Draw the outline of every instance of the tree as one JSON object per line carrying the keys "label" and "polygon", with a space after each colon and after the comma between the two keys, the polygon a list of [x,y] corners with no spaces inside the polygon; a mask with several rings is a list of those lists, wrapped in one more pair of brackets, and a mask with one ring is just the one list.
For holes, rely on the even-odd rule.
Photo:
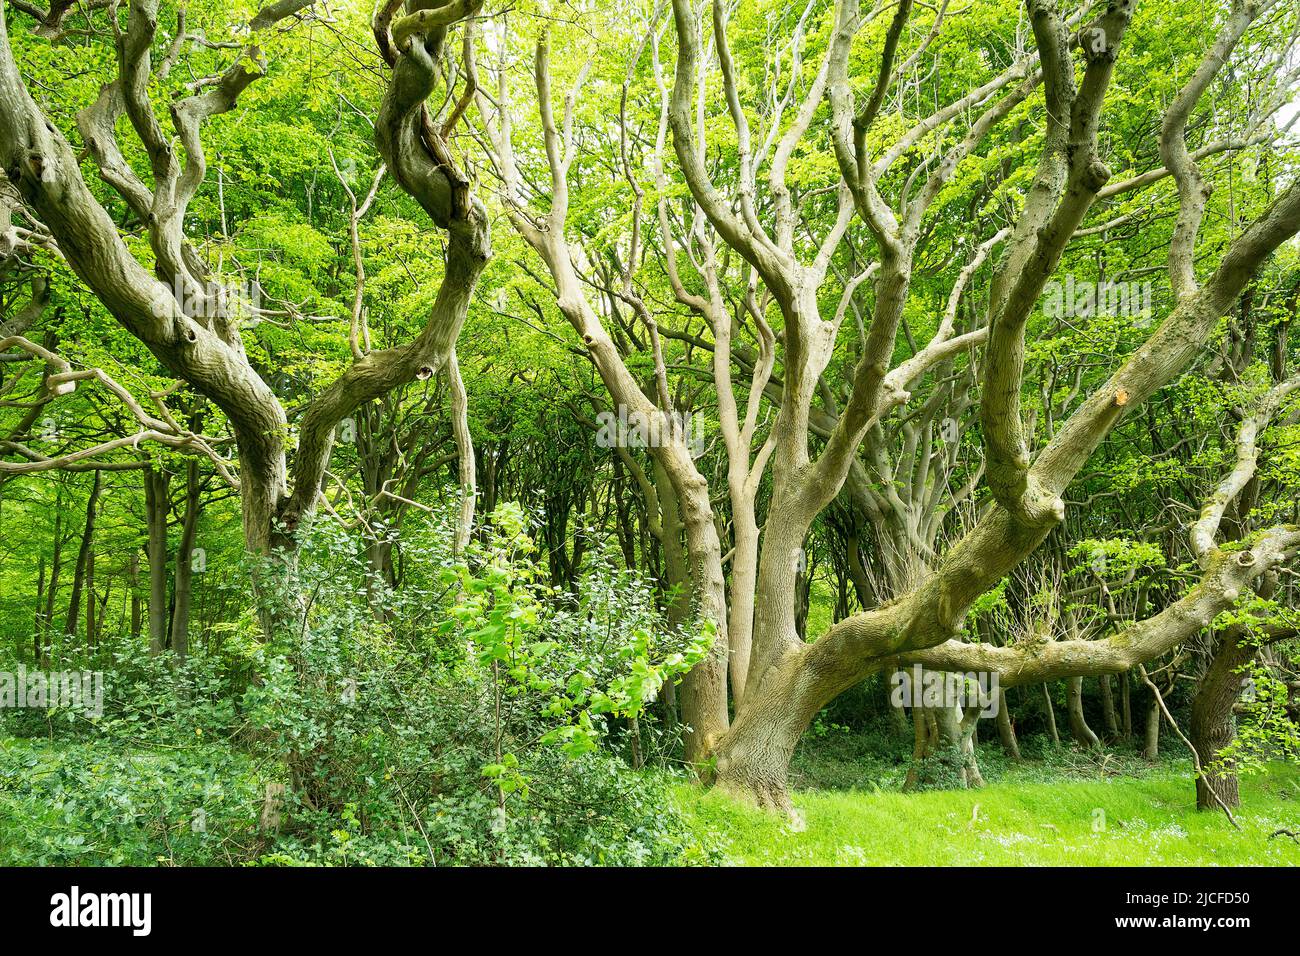
{"label": "tree", "polygon": [[[901,655],[942,645],[959,627],[972,602],[1036,549],[1066,514],[1061,494],[1119,420],[1183,370],[1263,260],[1300,228],[1300,191],[1292,186],[1228,247],[1204,285],[1197,282],[1191,258],[1207,200],[1184,137],[1188,118],[1230,51],[1264,7],[1236,6],[1213,47],[1164,115],[1160,152],[1179,189],[1179,218],[1168,262],[1177,303],[1145,342],[1074,413],[1032,461],[1021,411],[1026,319],[1110,174],[1100,155],[1097,135],[1102,106],[1133,10],[1132,3],[1114,2],[1076,33],[1051,4],[1030,2],[1029,12],[1038,51],[1018,57],[1002,73],[922,120],[871,159],[867,138],[891,83],[893,55],[912,8],[900,3],[886,37],[876,86],[864,107],[855,106],[848,82],[849,52],[862,20],[855,2],[841,2],[821,78],[832,100],[832,134],[842,179],[841,204],[852,207],[871,232],[880,256],[873,321],[845,408],[819,455],[810,455],[809,419],[817,384],[831,354],[837,326],[821,318],[817,297],[829,252],[844,230],[839,219],[810,267],[794,255],[790,206],[774,159],[771,196],[775,229],[768,233],[755,206],[748,125],[732,70],[723,7],[713,5],[714,47],[737,140],[738,169],[735,204],[725,199],[703,164],[691,117],[691,102],[703,56],[698,21],[688,0],[673,2],[679,52],[670,120],[679,164],[694,197],[723,238],[753,266],[775,298],[784,320],[785,376],[772,469],[773,489],[758,578],[753,650],[745,700],[716,752],[721,785],[787,810],[786,766],[800,734],[825,702]],[[971,531],[941,555],[925,579],[890,604],[851,616],[809,645],[800,642],[795,628],[792,561],[815,518],[840,491],[862,440],[888,410],[908,400],[906,386],[931,361],[953,347],[942,335],[908,364],[890,368],[924,216],[954,169],[1042,81],[1048,126],[1036,172],[997,268],[990,296],[981,410],[988,485],[997,502]],[[1294,533],[1280,528],[1231,560],[1211,561],[1205,579],[1178,610],[1142,623],[1143,632],[1165,633],[1171,619],[1195,609],[1199,627],[1263,572],[1285,560],[1295,545]],[[923,135],[973,114],[957,141],[914,170],[895,202],[882,198],[887,172]],[[1071,53],[1076,44],[1086,66],[1077,85]]]}
{"label": "tree", "polygon": [[[148,87],[165,79],[187,44],[211,45],[204,33],[187,33],[183,11],[167,54],[155,67],[159,3],[145,0],[131,3],[123,26],[116,7],[109,8],[118,74],[78,117],[79,132],[103,179],[146,227],[155,276],[131,253],[118,228],[84,181],[70,143],[31,98],[15,63],[7,33],[0,37],[0,159],[7,177],[72,268],[124,328],[147,347],[168,371],[219,407],[236,438],[245,543],[250,552],[264,554],[292,546],[292,531],[316,509],[336,426],[357,408],[399,385],[454,367],[453,349],[476,280],[491,252],[485,215],[443,142],[463,110],[436,129],[423,102],[432,91],[435,64],[448,24],[477,9],[466,3],[426,10],[416,3],[409,14],[393,23],[398,4],[387,4],[376,23],[376,36],[393,71],[375,126],[376,141],[396,180],[415,197],[448,237],[442,288],[420,335],[400,347],[355,354],[355,363],[312,401],[300,420],[292,473],[289,468],[289,428],[284,407],[246,352],[240,331],[243,314],[185,236],[186,213],[206,177],[207,163],[200,135],[207,120],[233,109],[242,93],[268,69],[257,39],[311,6],[311,2],[278,2],[263,8],[246,24],[250,40],[226,45],[239,50],[235,63],[197,83],[168,109],[175,139],[163,131]],[[96,378],[116,393],[145,428],[127,441],[151,440],[204,453],[225,468],[204,438],[178,425],[160,404],[160,416],[149,412],[97,369],[48,380],[50,389],[69,389],[79,378]],[[118,120],[124,116],[148,159],[151,186],[131,166],[117,137]],[[118,441],[39,464],[55,468],[120,448]],[[64,4],[41,19],[43,29],[56,31],[67,11]],[[3,342],[34,351],[40,347],[7,338]]]}

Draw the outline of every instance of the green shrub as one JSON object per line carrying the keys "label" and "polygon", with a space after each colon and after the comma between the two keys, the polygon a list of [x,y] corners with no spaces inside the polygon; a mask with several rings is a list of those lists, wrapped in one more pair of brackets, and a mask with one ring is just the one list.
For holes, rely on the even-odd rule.
{"label": "green shrub", "polygon": [[[220,642],[182,664],[129,646],[101,653],[105,692],[103,715],[28,710],[4,713],[0,771],[0,828],[5,863],[336,865],[511,864],[642,865],[709,861],[713,856],[667,805],[666,789],[678,780],[663,762],[633,771],[627,758],[663,757],[675,746],[647,709],[664,686],[701,658],[713,636],[707,627],[675,632],[660,619],[651,586],[596,555],[575,594],[557,595],[542,585],[522,511],[502,507],[465,560],[453,560],[440,525],[412,529],[402,541],[407,578],[400,593],[391,593],[370,579],[364,541],[325,521],[303,530],[296,559],[251,567],[261,602],[223,630]],[[274,621],[269,640],[259,640],[260,620]],[[264,831],[259,822],[268,806],[276,819]]]}

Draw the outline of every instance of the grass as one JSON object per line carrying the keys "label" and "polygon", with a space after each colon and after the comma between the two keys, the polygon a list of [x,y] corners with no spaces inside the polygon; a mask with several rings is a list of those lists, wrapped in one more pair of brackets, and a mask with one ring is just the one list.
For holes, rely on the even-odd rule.
{"label": "grass", "polygon": [[1031,764],[1006,772],[1000,780],[980,790],[918,793],[818,791],[795,792],[794,801],[803,818],[803,830],[795,830],[786,821],[741,804],[724,794],[682,786],[677,792],[682,809],[694,826],[721,843],[728,864],[753,866],[958,865],[1116,866],[1237,865],[1300,866],[1300,845],[1285,836],[1269,837],[1278,828],[1300,829],[1300,773],[1293,767],[1275,767],[1269,773],[1243,779],[1242,808],[1236,815],[1243,832],[1236,832],[1223,814],[1195,811],[1190,766],[1172,763],[1147,776],[1041,782],[1041,773]]}
{"label": "grass", "polygon": [[[1300,843],[1272,833],[1283,828],[1300,832],[1300,767],[1280,764],[1243,779],[1239,834],[1220,812],[1196,812],[1190,762],[1176,759],[1152,766],[1127,747],[1096,755],[1068,747],[1045,749],[1035,737],[1024,750],[1036,758],[1011,764],[994,745],[981,749],[980,764],[989,785],[977,791],[898,792],[906,769],[906,745],[884,735],[833,728],[812,734],[795,756],[791,779],[804,826],[796,831],[784,820],[743,805],[721,793],[678,785],[673,797],[702,846],[718,849],[725,864],[744,866],[1036,865],[1041,866],[1300,866]],[[0,864],[152,864],[173,859],[220,864],[232,862],[225,845],[192,830],[192,812],[197,800],[210,810],[209,830],[250,841],[260,799],[259,770],[249,758],[214,742],[177,747],[108,749],[87,743],[6,738],[0,733]]]}

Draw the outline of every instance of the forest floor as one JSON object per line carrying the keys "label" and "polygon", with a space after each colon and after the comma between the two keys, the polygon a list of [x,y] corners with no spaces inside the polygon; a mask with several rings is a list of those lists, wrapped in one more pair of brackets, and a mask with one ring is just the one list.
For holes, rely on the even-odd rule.
{"label": "forest floor", "polygon": [[699,832],[711,835],[731,865],[767,866],[954,865],[1122,866],[1225,865],[1300,866],[1300,844],[1285,835],[1271,836],[1280,829],[1300,830],[1300,771],[1280,766],[1242,781],[1242,808],[1235,815],[1243,830],[1237,832],[1222,813],[1196,811],[1190,761],[1174,760],[1143,774],[1044,780],[1044,769],[1034,760],[1000,769],[994,782],[979,790],[906,793],[889,790],[806,790],[792,795],[803,822],[800,828],[720,794],[683,786],[677,790],[682,808]]}
{"label": "forest floor", "polygon": [[[1126,744],[1098,754],[1033,738],[1021,742],[1027,760],[1011,763],[994,744],[981,747],[979,761],[988,786],[974,790],[901,793],[909,757],[904,741],[877,731],[857,731],[833,724],[810,734],[792,763],[793,796],[803,827],[686,783],[664,780],[681,814],[682,832],[712,860],[738,866],[1040,865],[1089,866],[1245,865],[1300,866],[1300,843],[1276,831],[1300,831],[1300,767],[1280,764],[1243,779],[1237,832],[1221,812],[1196,812],[1191,762],[1175,752],[1151,765]],[[251,841],[266,767],[221,741],[151,748],[111,747],[93,743],[0,737],[0,864],[142,864],[175,862],[229,865],[247,857],[235,844]],[[207,828],[222,835],[219,849],[193,826],[194,805],[205,806]],[[335,865],[356,862],[354,854],[328,852],[311,860]]]}

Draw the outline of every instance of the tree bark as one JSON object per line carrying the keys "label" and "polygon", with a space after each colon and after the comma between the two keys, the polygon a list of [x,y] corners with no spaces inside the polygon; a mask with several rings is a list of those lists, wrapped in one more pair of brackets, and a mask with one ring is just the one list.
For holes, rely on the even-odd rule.
{"label": "tree bark", "polygon": [[913,712],[917,728],[912,762],[903,788],[908,791],[939,789],[970,789],[982,787],[984,783],[976,758],[975,737],[979,716],[979,709],[964,711],[960,706],[948,705],[937,707],[915,706]]}
{"label": "tree bark", "polygon": [[[80,607],[87,576],[90,571],[91,553],[93,549],[97,508],[102,486],[102,479],[100,470],[94,470],[92,485],[87,502],[85,519],[75,569],[67,617],[65,623],[65,631],[69,636],[76,635],[80,616]],[[93,622],[93,610],[89,610],[92,606],[93,596],[88,599],[88,611]],[[93,639],[93,634],[88,627],[87,640]]]}
{"label": "tree bark", "polygon": [[893,692],[893,686],[891,680],[884,680],[882,684],[889,712],[891,730],[899,737],[903,737],[907,734],[910,722],[905,708],[903,704],[896,702],[896,696]]}
{"label": "tree bark", "polygon": [[1007,691],[999,687],[998,709],[996,719],[1000,743],[1007,757],[1016,762],[1022,760],[1012,719],[1009,711]]}
{"label": "tree bark", "polygon": [[1224,636],[1221,641],[1204,676],[1199,681],[1192,700],[1188,737],[1197,752],[1203,771],[1196,781],[1197,810],[1219,810],[1224,806],[1235,808],[1240,805],[1238,778],[1230,766],[1214,768],[1220,752],[1235,740],[1236,732],[1233,708],[1240,694],[1242,683],[1240,669],[1254,659],[1257,649],[1231,636]]}
{"label": "tree bark", "polygon": [[1111,675],[1100,675],[1098,680],[1103,714],[1103,725],[1106,739],[1112,741],[1119,737],[1119,722],[1114,699]]}
{"label": "tree bark", "polygon": [[1070,677],[1067,682],[1067,711],[1071,733],[1077,743],[1087,749],[1096,749],[1101,745],[1097,736],[1088,725],[1083,710],[1083,677]]}
{"label": "tree bark", "polygon": [[1131,684],[1128,673],[1119,676],[1121,703],[1121,731],[1123,739],[1127,741],[1131,739],[1133,731],[1131,696]]}
{"label": "tree bark", "polygon": [[[664,578],[670,598],[666,616],[670,626],[679,629],[689,625],[691,610],[691,590],[688,567],[682,539],[683,529],[677,505],[676,494],[662,465],[656,460],[653,465],[654,481],[661,513],[660,526],[660,538],[664,559]],[[676,729],[680,717],[676,684],[668,683],[665,687],[664,705],[666,718],[671,729]]]}
{"label": "tree bark", "polygon": [[148,624],[150,654],[160,655],[166,646],[169,617],[167,560],[169,497],[169,475],[158,466],[150,465],[144,472],[147,541],[146,548],[149,570]]}
{"label": "tree bark", "polygon": [[1159,751],[1160,729],[1162,716],[1159,703],[1153,696],[1147,714],[1145,723],[1143,755],[1148,762],[1155,762],[1159,757]]}
{"label": "tree bark", "polygon": [[38,559],[38,573],[35,611],[33,617],[32,639],[33,661],[33,667],[39,669],[42,665],[42,642],[44,630],[44,614],[43,610],[45,590],[45,557],[42,553]]}
{"label": "tree bark", "polygon": [[56,493],[55,514],[53,532],[53,550],[50,575],[46,595],[41,635],[38,640],[38,661],[42,665],[47,658],[50,645],[47,640],[53,632],[55,625],[54,611],[63,561],[62,556],[63,542],[62,538],[63,516],[63,486],[61,482]]}
{"label": "tree bark", "polygon": [[185,502],[181,535],[174,563],[174,594],[170,638],[171,650],[178,661],[183,661],[188,654],[196,537],[201,509],[199,472],[197,460],[187,462]]}
{"label": "tree bark", "polygon": [[128,589],[130,605],[130,633],[133,640],[141,637],[143,622],[143,603],[140,592],[139,550],[133,549],[129,559],[128,568]]}
{"label": "tree bark", "polygon": [[1054,746],[1060,747],[1061,741],[1056,721],[1054,705],[1051,694],[1051,689],[1048,683],[1041,684],[1045,714],[1048,724],[1050,736]]}

